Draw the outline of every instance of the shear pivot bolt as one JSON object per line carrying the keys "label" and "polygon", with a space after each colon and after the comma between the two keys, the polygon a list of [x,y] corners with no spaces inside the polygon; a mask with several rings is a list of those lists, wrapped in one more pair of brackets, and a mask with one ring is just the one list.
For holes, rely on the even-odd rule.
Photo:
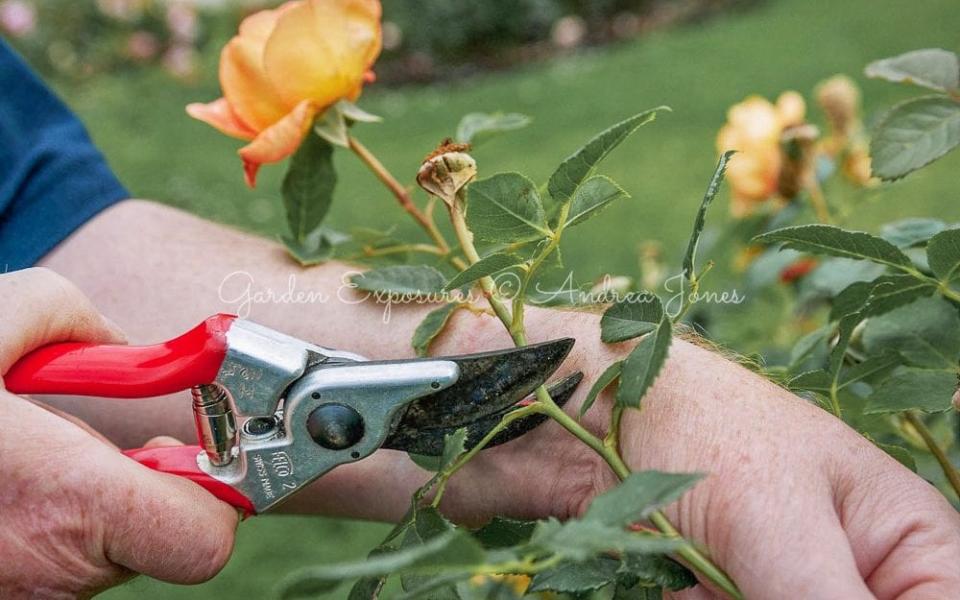
{"label": "shear pivot bolt", "polygon": [[314,441],[325,448],[333,450],[341,450],[351,447],[360,441],[364,434],[364,423],[360,414],[353,408],[340,404],[330,403],[318,407],[311,412],[307,420],[307,430]]}

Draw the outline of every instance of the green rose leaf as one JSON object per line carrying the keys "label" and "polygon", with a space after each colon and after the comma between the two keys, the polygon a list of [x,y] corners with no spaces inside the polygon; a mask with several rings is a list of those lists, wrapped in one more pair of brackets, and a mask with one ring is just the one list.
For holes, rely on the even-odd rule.
{"label": "green rose leaf", "polygon": [[542,203],[534,183],[522,175],[510,172],[498,174],[475,182],[469,186],[466,219],[468,227],[477,238],[485,241],[511,243],[534,240],[544,238],[551,234],[546,224]]}
{"label": "green rose leaf", "polygon": [[901,354],[910,365],[938,369],[955,369],[960,358],[960,316],[950,303],[940,298],[925,298],[896,309],[884,315],[870,319],[863,330],[863,346],[869,354],[875,355],[886,352]]}
{"label": "green rose leaf", "polygon": [[926,218],[907,218],[884,225],[881,229],[880,236],[901,248],[907,248],[920,245],[947,228],[947,224],[938,219]]}
{"label": "green rose leaf", "polygon": [[734,155],[736,151],[728,151],[721,156],[709,183],[695,218],[694,227],[688,242],[687,248],[682,262],[683,274],[689,280],[695,276],[695,260],[698,246],[706,220],[706,214],[709,206],[718,193],[730,158]]}
{"label": "green rose leaf", "polygon": [[[687,568],[665,556],[649,554],[643,555],[635,555],[627,554],[622,558],[620,570],[621,579],[631,579],[640,583],[654,584],[674,591],[691,587],[697,583],[697,579]],[[638,584],[633,583],[629,588]]]}
{"label": "green rose leaf", "polygon": [[537,523],[533,521],[525,521],[496,516],[490,522],[473,532],[474,536],[483,547],[489,549],[499,549],[512,547],[527,543],[532,535]]}
{"label": "green rose leaf", "polygon": [[874,281],[875,285],[868,301],[861,312],[861,317],[866,318],[880,315],[912,302],[920,298],[932,295],[937,291],[937,286],[930,281],[918,279],[911,275],[903,274],[881,276]]}
{"label": "green rose leaf", "polygon": [[508,268],[519,264],[524,261],[515,255],[504,253],[495,253],[481,259],[456,275],[444,286],[444,290],[451,290],[456,289],[473,282],[486,276],[491,275]]}
{"label": "green rose leaf", "polygon": [[445,281],[444,275],[433,267],[425,265],[396,265],[374,269],[351,277],[351,281],[358,289],[371,292],[410,297],[422,297],[442,294]]}
{"label": "green rose leaf", "polygon": [[629,194],[609,178],[597,175],[587,179],[576,191],[571,204],[566,223],[567,227],[579,224],[597,215],[614,201],[625,198],[630,198]]}
{"label": "green rose leaf", "polygon": [[[442,535],[455,531],[453,524],[443,517],[436,508],[429,506],[416,508],[412,526],[407,529],[401,544],[401,550],[413,546],[420,546]],[[402,588],[408,592],[413,590],[422,591],[429,589],[434,591],[432,596],[433,600],[458,600],[457,595],[450,585],[450,574],[432,575],[407,574],[401,576]],[[455,573],[457,579],[465,577],[464,573]]]}
{"label": "green rose leaf", "polygon": [[344,117],[350,122],[377,123],[383,120],[380,116],[367,112],[352,102],[345,100],[341,100],[336,105]]}
{"label": "green rose leaf", "polygon": [[[890,371],[901,364],[900,356],[890,353],[886,353],[880,356],[870,358],[863,362],[841,371],[837,384],[837,389],[840,390],[858,381],[867,380]],[[829,394],[833,383],[833,378],[824,370],[815,370],[799,374],[787,383],[788,388],[792,390],[803,390]]]}
{"label": "green rose leaf", "polygon": [[335,104],[326,110],[323,114],[318,117],[313,126],[313,130],[316,135],[333,145],[345,148],[349,148],[349,142],[348,125],[344,114],[339,105]]}
{"label": "green rose leaf", "polygon": [[606,343],[615,343],[641,336],[657,329],[664,315],[664,311],[660,300],[656,295],[646,293],[640,294],[630,294],[622,300],[614,304],[605,311],[601,319],[601,340]]}
{"label": "green rose leaf", "polygon": [[396,573],[413,573],[464,572],[483,564],[487,553],[463,530],[452,530],[437,536],[422,544],[409,546],[398,550],[352,561],[305,568],[295,572],[281,583],[281,598],[289,599],[310,597],[333,590],[343,582],[351,579]]}
{"label": "green rose leaf", "polygon": [[588,560],[600,553],[608,552],[659,553],[667,553],[676,550],[679,545],[677,540],[650,533],[629,531],[622,527],[606,525],[599,521],[585,520],[569,520],[562,523],[552,518],[548,520],[539,522],[530,541],[530,546],[536,550],[552,553],[575,562]]}
{"label": "green rose leaf", "polygon": [[868,77],[883,79],[892,82],[913,84],[942,92],[957,91],[960,77],[960,61],[954,52],[936,48],[911,51],[897,56],[874,61],[866,66],[865,73]]}
{"label": "green rose leaf", "polygon": [[[440,456],[428,456],[412,453],[408,453],[408,455],[414,463],[428,471],[438,472],[448,467],[461,455],[466,451],[465,447],[467,436],[467,428],[460,428],[450,434],[445,435],[443,451]],[[425,485],[422,489],[431,487],[436,482],[432,480]]]}
{"label": "green rose leaf", "polygon": [[462,305],[460,303],[452,302],[443,305],[431,311],[418,326],[413,334],[412,345],[417,355],[422,357],[428,355],[430,345],[435,338],[442,332],[453,313]]}
{"label": "green rose leaf", "polygon": [[830,313],[829,320],[836,321],[847,315],[860,311],[866,304],[870,298],[878,284],[873,281],[856,281],[845,288],[833,299]]}
{"label": "green rose leaf", "polygon": [[944,96],[926,96],[905,101],[893,107],[878,124],[873,134],[870,146],[873,174],[885,180],[898,179],[938,159],[960,144],[960,101]]}
{"label": "green rose leaf", "polygon": [[617,402],[624,406],[638,408],[642,399],[660,372],[667,358],[672,336],[672,327],[669,319],[663,317],[656,331],[645,336],[625,359],[620,377],[620,384],[617,396]]}
{"label": "green rose leaf", "polygon": [[582,562],[574,562],[566,561],[538,573],[533,577],[526,593],[545,591],[551,591],[569,593],[581,593],[599,589],[615,581],[620,567],[620,560],[605,556],[596,556]]}
{"label": "green rose leaf", "polygon": [[928,265],[935,275],[943,282],[949,282],[960,276],[960,228],[939,232],[931,238],[927,245],[927,251]]}
{"label": "green rose leaf", "polygon": [[659,110],[670,110],[665,107],[659,107],[635,115],[616,124],[599,134],[565,160],[551,176],[548,183],[548,191],[553,200],[559,203],[571,201],[580,186],[592,173],[597,164],[622,142],[640,127],[654,120]]}
{"label": "green rose leaf", "polygon": [[461,143],[477,144],[497,134],[523,128],[529,125],[532,120],[527,115],[516,113],[483,113],[477,112],[465,115],[461,118],[456,131],[456,140]]}
{"label": "green rose leaf", "polygon": [[595,382],[589,391],[587,396],[579,409],[579,416],[581,419],[595,402],[600,393],[616,380],[619,378],[622,370],[623,362],[622,360],[613,363],[605,369]]}
{"label": "green rose leaf", "polygon": [[333,147],[325,140],[315,135],[307,135],[292,158],[281,189],[287,222],[291,232],[290,241],[297,247],[309,244],[308,238],[320,225],[330,209],[337,178],[332,159]]}
{"label": "green rose leaf", "polygon": [[303,266],[311,266],[323,263],[331,259],[334,255],[335,245],[331,240],[325,228],[321,226],[312,231],[302,240],[298,240],[290,236],[282,235],[281,240],[292,257]]}
{"label": "green rose leaf", "polygon": [[941,412],[951,408],[951,398],[957,386],[957,376],[955,372],[912,368],[906,368],[887,379],[870,397],[864,409],[864,414],[889,413],[900,412],[908,410],[919,410],[927,412]]}
{"label": "green rose leaf", "polygon": [[885,452],[904,466],[916,474],[917,470],[916,462],[910,450],[903,446],[892,444],[887,444],[874,442],[876,446]]}
{"label": "green rose leaf", "polygon": [[865,232],[844,230],[833,226],[817,224],[781,228],[755,237],[753,241],[759,243],[782,243],[782,247],[815,254],[828,255],[859,260],[866,260],[899,268],[912,268],[912,262],[899,248],[883,239]]}
{"label": "green rose leaf", "polygon": [[673,473],[654,471],[634,472],[612,489],[597,497],[592,501],[583,517],[584,521],[598,522],[607,525],[625,527],[646,517],[655,510],[676,500],[703,477],[699,474]]}

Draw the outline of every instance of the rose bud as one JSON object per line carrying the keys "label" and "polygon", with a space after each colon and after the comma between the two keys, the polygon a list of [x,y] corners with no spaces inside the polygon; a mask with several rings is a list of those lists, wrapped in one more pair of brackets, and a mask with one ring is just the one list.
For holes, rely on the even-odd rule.
{"label": "rose bud", "polygon": [[470,148],[468,144],[456,144],[446,139],[436,150],[426,157],[417,174],[417,182],[427,192],[441,199],[449,206],[453,206],[458,192],[477,176],[477,166],[475,160],[467,152]]}
{"label": "rose bud", "polygon": [[826,115],[832,128],[837,134],[846,135],[850,133],[852,127],[859,122],[860,98],[860,92],[857,86],[849,77],[842,75],[836,75],[822,82],[816,89],[816,100]]}

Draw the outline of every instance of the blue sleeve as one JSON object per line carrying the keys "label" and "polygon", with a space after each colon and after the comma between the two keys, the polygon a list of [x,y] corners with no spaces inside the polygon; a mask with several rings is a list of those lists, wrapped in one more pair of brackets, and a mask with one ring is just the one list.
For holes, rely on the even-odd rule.
{"label": "blue sleeve", "polygon": [[112,172],[77,118],[18,57],[4,41],[0,40],[0,272],[30,267],[83,224],[105,208],[130,196]]}

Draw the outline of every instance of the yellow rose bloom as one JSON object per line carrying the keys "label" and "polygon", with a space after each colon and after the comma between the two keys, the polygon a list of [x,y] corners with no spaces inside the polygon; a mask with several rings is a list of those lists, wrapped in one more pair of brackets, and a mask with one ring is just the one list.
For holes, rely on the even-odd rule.
{"label": "yellow rose bloom", "polygon": [[251,142],[239,150],[248,184],[253,187],[260,164],[280,161],[295,152],[317,115],[340,100],[355,100],[360,94],[364,83],[374,79],[370,68],[381,51],[381,6],[379,0],[292,0],[275,9],[260,11],[244,19],[237,35],[222,49],[219,74],[223,97],[210,103],[194,103],[187,106],[188,114],[211,125],[225,134]]}
{"label": "yellow rose bloom", "polygon": [[752,96],[729,108],[726,122],[717,135],[717,148],[720,153],[730,150],[738,150],[737,154],[728,165],[726,177],[733,191],[732,210],[735,216],[746,216],[758,205],[777,194],[780,176],[784,161],[781,148],[781,139],[785,129],[804,124],[806,105],[801,95],[793,91],[782,93],[775,104],[760,96]]}

